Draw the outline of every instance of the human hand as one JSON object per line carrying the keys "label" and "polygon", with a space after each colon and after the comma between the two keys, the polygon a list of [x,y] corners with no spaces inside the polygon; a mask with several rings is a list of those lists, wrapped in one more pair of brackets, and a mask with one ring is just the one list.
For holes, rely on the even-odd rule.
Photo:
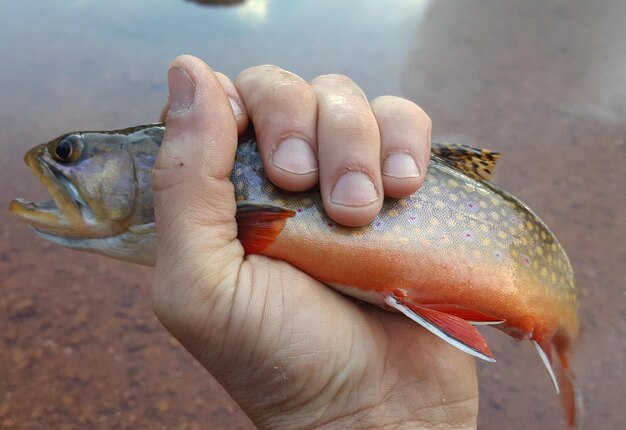
{"label": "human hand", "polygon": [[348,78],[331,75],[318,77],[309,84],[298,77],[270,65],[246,70],[233,83],[194,57],[184,56],[175,59],[169,72],[170,101],[165,138],[153,174],[158,242],[157,275],[154,290],[154,310],[163,324],[200,362],[221,383],[257,426],[265,428],[434,428],[476,428],[478,400],[474,359],[441,341],[405,317],[353,301],[318,282],[288,264],[260,256],[245,256],[237,237],[234,193],[229,177],[233,164],[238,132],[244,131],[250,119],[255,125],[259,148],[267,175],[278,186],[295,192],[307,189],[319,182],[326,212],[337,222],[348,225],[362,225],[372,220],[380,209],[384,195],[396,197],[414,193],[425,177],[430,141],[430,121],[420,108],[403,99],[383,96],[369,104],[360,89]]}

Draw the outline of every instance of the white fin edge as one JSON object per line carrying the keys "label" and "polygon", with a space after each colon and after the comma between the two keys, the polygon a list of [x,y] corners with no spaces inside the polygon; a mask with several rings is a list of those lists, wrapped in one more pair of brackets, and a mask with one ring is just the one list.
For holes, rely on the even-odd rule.
{"label": "white fin edge", "polygon": [[503,323],[507,320],[490,321],[484,322],[486,321],[473,321],[465,320],[469,323],[475,326],[485,326],[498,325]]}
{"label": "white fin edge", "polygon": [[393,296],[390,295],[385,297],[385,303],[397,310],[435,335],[449,344],[466,353],[473,356],[489,362],[496,362],[496,360],[481,353],[454,338],[450,336],[437,326],[429,322],[411,310]]}
{"label": "white fin edge", "polygon": [[534,340],[531,340],[535,347],[554,385],[557,394],[560,394],[560,389],[555,375],[552,368],[550,361],[547,356],[545,352],[539,344],[539,343]]}

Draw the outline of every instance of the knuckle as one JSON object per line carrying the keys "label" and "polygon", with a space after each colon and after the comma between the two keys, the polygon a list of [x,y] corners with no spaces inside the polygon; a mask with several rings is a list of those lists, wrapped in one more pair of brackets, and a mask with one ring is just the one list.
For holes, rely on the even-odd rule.
{"label": "knuckle", "polygon": [[328,74],[319,76],[311,81],[311,85],[314,89],[322,103],[332,103],[334,102],[355,104],[366,104],[369,111],[369,104],[366,95],[358,85],[347,76],[339,74]]}
{"label": "knuckle", "polygon": [[261,74],[265,74],[270,73],[276,70],[281,70],[278,66],[267,64],[265,65],[259,65],[251,67],[242,71],[239,75],[237,79],[238,81],[244,79],[248,79],[251,77],[255,77]]}
{"label": "knuckle", "polygon": [[380,96],[373,100],[371,104],[373,111],[378,118],[387,119],[391,119],[395,122],[409,122],[416,123],[428,129],[432,129],[432,121],[423,109],[412,101],[400,97],[392,96]]}
{"label": "knuckle", "polygon": [[354,82],[348,77],[342,74],[324,74],[316,77],[310,82],[317,84],[339,84],[341,85],[350,84],[354,85]]}

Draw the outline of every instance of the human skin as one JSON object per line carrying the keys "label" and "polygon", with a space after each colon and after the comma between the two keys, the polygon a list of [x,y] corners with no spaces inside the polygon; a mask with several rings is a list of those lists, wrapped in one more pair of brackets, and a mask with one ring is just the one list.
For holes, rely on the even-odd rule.
{"label": "human skin", "polygon": [[419,107],[401,98],[383,97],[369,103],[359,88],[345,76],[323,75],[308,83],[297,76],[273,66],[261,66],[243,71],[234,83],[193,56],[175,58],[168,75],[170,94],[165,111],[166,134],[153,171],[158,248],[153,296],[155,313],[163,324],[223,386],[259,428],[395,428],[476,429],[478,397],[474,359],[443,342],[407,318],[345,297],[284,262],[254,255],[245,256],[237,237],[236,206],[230,177],[238,135],[253,121],[266,173],[277,186],[294,191],[306,190],[319,182],[326,212],[338,223],[357,226],[371,221],[381,208],[383,196],[397,197],[415,192],[421,184],[428,161],[431,122]]}

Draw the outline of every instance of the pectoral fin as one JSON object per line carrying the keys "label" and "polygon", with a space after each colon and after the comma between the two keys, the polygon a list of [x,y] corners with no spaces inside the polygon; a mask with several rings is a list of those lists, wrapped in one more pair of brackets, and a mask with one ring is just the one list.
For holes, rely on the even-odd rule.
{"label": "pectoral fin", "polygon": [[470,323],[459,317],[451,314],[413,304],[392,294],[385,298],[385,303],[399,311],[431,332],[448,343],[464,352],[489,362],[496,362],[484,339],[476,329]]}
{"label": "pectoral fin", "polygon": [[284,208],[267,204],[259,204],[244,201],[237,203],[237,208],[236,219],[238,226],[238,233],[237,237],[241,243],[246,254],[254,254],[259,253],[273,243],[278,235],[282,230],[287,219],[294,216],[295,212]]}

